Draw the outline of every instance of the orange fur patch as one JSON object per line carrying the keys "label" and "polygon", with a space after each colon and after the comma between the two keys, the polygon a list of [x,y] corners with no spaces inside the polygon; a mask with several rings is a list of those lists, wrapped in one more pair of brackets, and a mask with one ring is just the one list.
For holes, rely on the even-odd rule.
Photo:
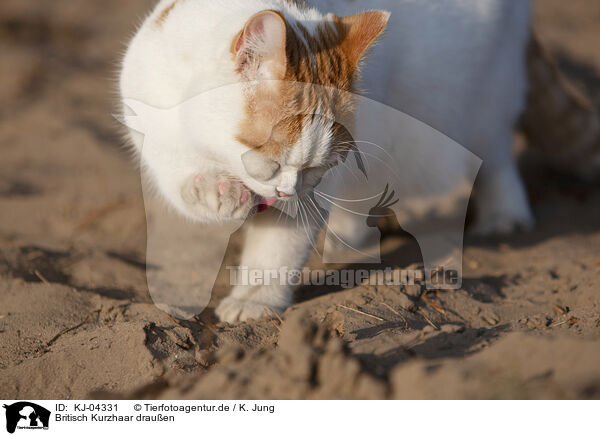
{"label": "orange fur patch", "polygon": [[178,0],[175,0],[174,2],[167,7],[161,12],[157,18],[154,23],[156,26],[161,27],[164,23],[168,17],[171,12],[177,4]]}
{"label": "orange fur patch", "polygon": [[[298,141],[305,125],[317,111],[332,120],[349,119],[348,115],[353,109],[351,94],[354,90],[353,83],[362,56],[367,49],[383,31],[387,22],[388,14],[372,12],[344,18],[334,17],[332,22],[323,22],[312,36],[301,24],[297,25],[308,44],[308,48],[290,25],[286,22],[286,51],[287,63],[283,82],[260,84],[252,87],[247,100],[246,118],[241,124],[237,138],[240,142],[273,158],[277,158]],[[243,30],[232,41],[232,53],[236,55],[240,40],[243,36]],[[347,134],[340,134],[340,142],[347,142]],[[298,85],[298,83],[321,85],[316,87]],[[340,129],[334,129],[334,141]]]}

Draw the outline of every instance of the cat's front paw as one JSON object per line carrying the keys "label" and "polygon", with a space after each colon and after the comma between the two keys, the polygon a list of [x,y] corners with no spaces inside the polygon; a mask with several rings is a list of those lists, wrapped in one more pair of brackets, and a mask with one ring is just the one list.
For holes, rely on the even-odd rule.
{"label": "cat's front paw", "polygon": [[507,201],[499,206],[498,203],[484,202],[484,207],[480,207],[478,211],[478,216],[475,224],[471,231],[471,233],[477,236],[504,235],[508,235],[516,231],[528,231],[533,229],[535,222],[532,212],[527,203],[509,202]]}
{"label": "cat's front paw", "polygon": [[489,216],[477,221],[474,227],[472,228],[471,233],[476,236],[505,235],[509,235],[517,231],[529,231],[533,229],[535,222],[532,216],[528,215],[514,216],[503,214],[499,214]]}
{"label": "cat's front paw", "polygon": [[259,319],[268,316],[272,311],[280,315],[281,315],[286,308],[278,307],[274,307],[265,303],[242,299],[235,298],[230,296],[221,301],[215,311],[216,314],[221,321],[231,323],[246,321],[250,319]]}
{"label": "cat's front paw", "polygon": [[242,220],[248,217],[256,202],[254,196],[246,186],[240,182],[224,176],[208,176],[198,175],[184,188],[183,197],[186,202],[194,207],[205,209],[201,212],[209,212],[215,215],[218,219],[227,220]]}
{"label": "cat's front paw", "polygon": [[477,221],[471,232],[480,236],[486,236],[494,234],[505,235],[518,230],[525,231],[531,230],[534,226],[535,222],[529,201],[522,181],[515,166],[510,166],[505,168],[485,173],[477,194]]}

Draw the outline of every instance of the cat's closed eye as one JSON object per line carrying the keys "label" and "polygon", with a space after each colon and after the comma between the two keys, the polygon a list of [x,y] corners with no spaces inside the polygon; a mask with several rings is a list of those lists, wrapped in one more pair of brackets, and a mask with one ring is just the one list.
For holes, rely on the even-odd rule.
{"label": "cat's closed eye", "polygon": [[274,160],[267,157],[255,151],[251,150],[246,153],[242,156],[242,162],[247,173],[253,178],[260,181],[266,181],[272,179],[280,171],[280,164]]}

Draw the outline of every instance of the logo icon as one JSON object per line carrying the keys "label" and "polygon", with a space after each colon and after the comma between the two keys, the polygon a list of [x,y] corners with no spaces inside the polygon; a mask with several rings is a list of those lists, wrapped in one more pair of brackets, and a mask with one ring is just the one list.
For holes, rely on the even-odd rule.
{"label": "logo icon", "polygon": [[[325,111],[309,112],[301,105],[292,110],[292,117],[305,116],[316,126],[335,126],[337,142],[332,143],[337,159],[323,175],[318,168],[289,175],[300,190],[294,202],[268,199],[256,206],[279,209],[278,224],[294,223],[300,240],[304,234],[323,264],[338,265],[382,264],[380,245],[382,233],[378,226],[382,219],[394,220],[403,231],[411,235],[419,246],[427,289],[457,289],[461,288],[463,238],[468,204],[482,160],[451,138],[407,114],[368,98],[320,85],[287,82],[283,85],[297,96],[311,96],[325,100],[346,100],[355,102],[352,115],[331,113]],[[147,223],[147,264],[154,266],[146,270],[149,290],[155,305],[178,318],[189,319],[201,313],[208,305],[232,235],[242,227],[244,219],[214,218],[212,209],[204,203],[195,184],[198,176],[196,167],[190,164],[200,146],[207,150],[226,150],[232,144],[228,135],[218,135],[214,127],[222,118],[214,108],[214,102],[227,100],[232,95],[243,95],[261,82],[243,82],[208,90],[171,108],[157,108],[137,100],[125,99],[125,115],[117,118],[137,135],[143,135],[139,150],[142,163],[142,189],[146,203]],[[281,173],[281,164],[256,152],[242,147],[242,157],[234,165],[239,176],[248,184],[269,185],[264,179]],[[160,177],[148,170],[153,166],[164,168],[163,151],[175,143],[168,167],[181,168],[176,177]],[[172,204],[181,216],[176,215],[160,201],[154,201],[157,191],[169,195],[177,201]],[[299,162],[311,161],[299,151],[293,156]],[[324,229],[324,239],[320,242],[317,230]],[[306,142],[316,143],[322,139],[310,137]]]}
{"label": "logo icon", "polygon": [[6,428],[9,434],[13,434],[16,429],[48,429],[51,412],[43,407],[31,402],[18,402],[11,405],[2,405],[6,410]]}

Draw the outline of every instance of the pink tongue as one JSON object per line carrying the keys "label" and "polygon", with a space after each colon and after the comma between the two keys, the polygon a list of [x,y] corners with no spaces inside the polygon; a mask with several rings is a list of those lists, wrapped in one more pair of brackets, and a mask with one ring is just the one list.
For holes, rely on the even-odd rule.
{"label": "pink tongue", "polygon": [[263,200],[265,201],[263,202],[267,207],[271,207],[272,205],[276,203],[277,199],[275,198],[268,198]]}
{"label": "pink tongue", "polygon": [[277,200],[276,198],[263,198],[260,203],[258,207],[258,213],[263,212],[270,208]]}

